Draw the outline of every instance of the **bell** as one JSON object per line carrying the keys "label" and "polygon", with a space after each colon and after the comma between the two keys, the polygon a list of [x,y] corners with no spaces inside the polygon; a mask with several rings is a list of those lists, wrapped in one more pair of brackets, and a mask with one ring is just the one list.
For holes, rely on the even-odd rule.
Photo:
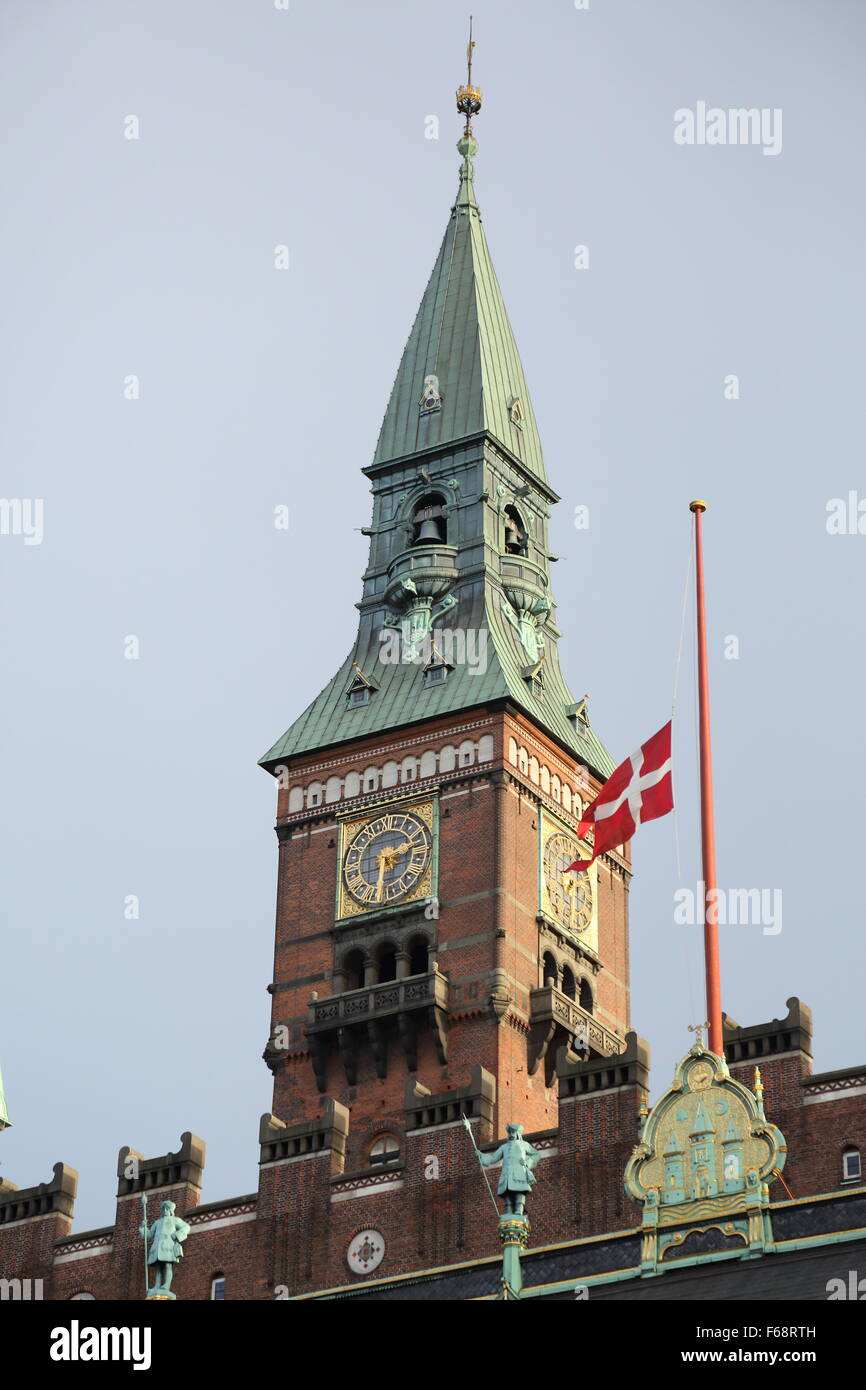
{"label": "bell", "polygon": [[429,517],[422,521],[416,537],[416,544],[427,543],[440,543],[441,537],[438,523],[434,517]]}
{"label": "bell", "polygon": [[505,540],[507,553],[520,553],[522,546],[522,536],[520,532],[511,521],[506,526]]}

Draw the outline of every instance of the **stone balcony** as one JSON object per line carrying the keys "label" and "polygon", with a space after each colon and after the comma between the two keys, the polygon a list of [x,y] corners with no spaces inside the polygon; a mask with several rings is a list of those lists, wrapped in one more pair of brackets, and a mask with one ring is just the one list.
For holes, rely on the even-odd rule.
{"label": "stone balcony", "polygon": [[584,1036],[588,1045],[588,1056],[602,1057],[618,1055],[623,1052],[625,1045],[620,1037],[605,1027],[592,1015],[558,989],[551,985],[530,992],[529,1073],[533,1074],[544,1061],[546,1085],[553,1085],[557,1050],[564,1045],[574,1047],[576,1036]]}
{"label": "stone balcony", "polygon": [[417,1069],[417,1041],[419,1027],[426,1025],[431,1029],[440,1062],[444,1066],[447,1061],[448,980],[435,965],[427,972],[345,992],[312,1002],[306,1032],[319,1090],[326,1090],[327,1055],[332,1043],[337,1043],[349,1085],[356,1085],[358,1052],[362,1045],[370,1046],[379,1077],[387,1076],[389,1044],[397,1034],[410,1072]]}

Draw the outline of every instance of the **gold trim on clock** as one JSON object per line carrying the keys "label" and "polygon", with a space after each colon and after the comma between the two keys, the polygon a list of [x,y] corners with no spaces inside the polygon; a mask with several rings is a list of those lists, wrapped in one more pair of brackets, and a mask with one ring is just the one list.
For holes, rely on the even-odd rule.
{"label": "gold trim on clock", "polygon": [[379,807],[362,818],[343,822],[338,911],[341,918],[386,908],[430,896],[434,843],[432,802]]}
{"label": "gold trim on clock", "polygon": [[578,839],[573,830],[567,823],[543,811],[539,827],[539,906],[540,912],[587,950],[598,952],[597,873],[594,863],[588,870],[574,872],[567,870],[570,864],[589,857],[586,840]]}

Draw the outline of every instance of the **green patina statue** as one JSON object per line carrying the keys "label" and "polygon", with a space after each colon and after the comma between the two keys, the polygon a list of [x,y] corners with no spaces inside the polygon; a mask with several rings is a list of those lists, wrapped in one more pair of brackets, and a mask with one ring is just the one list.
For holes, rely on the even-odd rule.
{"label": "green patina statue", "polygon": [[[171,1284],[174,1264],[183,1257],[182,1243],[190,1233],[190,1226],[182,1219],[174,1215],[176,1203],[166,1200],[161,1203],[161,1216],[148,1227],[145,1220],[140,1227],[139,1234],[151,1244],[146,1264],[156,1266],[156,1284],[150,1294],[160,1293],[168,1294]],[[142,1195],[143,1207],[145,1199]]]}
{"label": "green patina statue", "polygon": [[526,1194],[530,1192],[536,1181],[534,1170],[540,1156],[539,1151],[522,1138],[523,1128],[521,1124],[512,1123],[506,1126],[507,1137],[494,1152],[487,1154],[478,1151],[478,1157],[483,1166],[491,1166],[501,1161],[502,1165],[497,1194],[504,1197],[506,1214],[523,1217]]}

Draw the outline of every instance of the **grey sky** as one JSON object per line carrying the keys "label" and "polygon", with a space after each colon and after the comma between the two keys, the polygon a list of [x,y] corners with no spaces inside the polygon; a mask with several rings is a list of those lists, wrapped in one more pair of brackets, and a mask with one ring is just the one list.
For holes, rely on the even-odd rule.
{"label": "grey sky", "polygon": [[[453,93],[463,74],[467,5],[254,3],[105,2],[3,6],[2,109],[7,207],[2,262],[8,321],[2,359],[3,497],[45,499],[44,543],[0,535],[3,747],[0,1056],[14,1128],[2,1137],[2,1174],[24,1187],[47,1179],[59,1158],[81,1170],[76,1230],[113,1221],[117,1148],[163,1154],[189,1128],[208,1141],[205,1200],[256,1189],[257,1117],[271,1105],[265,1064],[276,864],[273,785],[255,762],[333,673],[351,643],[371,503],[364,477],[400,355],[444,229],[458,174]],[[722,931],[724,1007],[743,1024],[779,1016],[795,992],[815,1009],[817,1070],[866,1061],[859,1011],[862,984],[863,582],[866,536],[826,534],[826,502],[866,486],[862,457],[864,11],[853,3],[747,3],[508,3],[473,0],[483,112],[478,120],[477,194],[538,416],[551,482],[563,496],[551,531],[564,667],[614,756],[625,756],[668,718],[687,559],[691,496],[705,496],[720,884],[783,890],[783,931],[731,926]],[[674,925],[673,892],[699,879],[691,609],[675,731],[680,877],[670,817],[639,832],[631,897],[633,1026],[652,1043],[656,1095],[704,1014],[699,929]],[[696,106],[782,108],[783,150],[675,145],[674,111]],[[292,508],[288,534],[271,524],[277,503]],[[290,270],[272,268],[276,243],[290,246]],[[127,374],[141,378],[141,400],[123,399]],[[123,659],[127,634],[141,638],[140,661]],[[140,920],[123,919],[127,894],[140,896]],[[590,507],[590,529],[573,529],[575,505]],[[724,400],[726,375],[739,376],[740,400]],[[589,269],[574,269],[575,245],[589,246]],[[129,114],[140,118],[140,140],[123,138]],[[724,659],[725,636],[739,638],[739,660]],[[428,115],[440,117],[440,139],[424,138]]]}

